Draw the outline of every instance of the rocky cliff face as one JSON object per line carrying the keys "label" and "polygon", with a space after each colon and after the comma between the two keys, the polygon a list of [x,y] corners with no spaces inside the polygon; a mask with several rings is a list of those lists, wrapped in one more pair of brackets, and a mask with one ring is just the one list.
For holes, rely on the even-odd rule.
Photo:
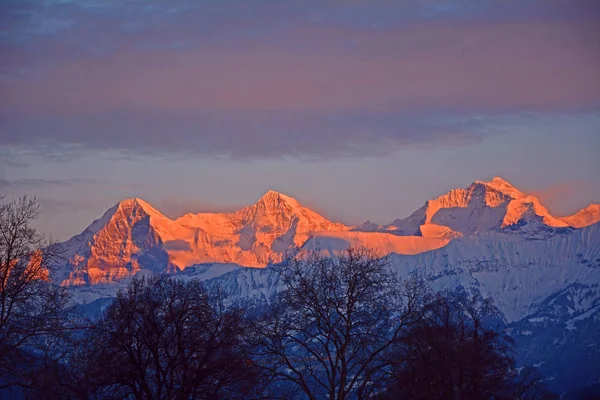
{"label": "rocky cliff face", "polygon": [[156,222],[162,222],[159,214],[146,203],[139,199],[132,199],[123,201],[106,212],[102,218],[96,221],[81,234],[64,243],[68,268],[65,272],[63,284],[68,285],[77,285],[107,283],[120,280],[133,275],[142,269],[148,269],[154,271],[168,271],[172,270],[168,254],[162,247],[163,239],[155,227]]}

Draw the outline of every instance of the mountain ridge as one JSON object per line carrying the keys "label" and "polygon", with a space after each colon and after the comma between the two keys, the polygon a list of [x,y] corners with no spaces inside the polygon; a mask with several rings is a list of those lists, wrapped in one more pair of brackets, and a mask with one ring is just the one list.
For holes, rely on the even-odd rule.
{"label": "mountain ridge", "polygon": [[460,236],[474,234],[492,229],[501,229],[518,224],[524,220],[540,222],[547,226],[556,227],[574,226],[581,228],[600,221],[600,208],[591,205],[569,217],[555,217],[548,210],[535,196],[525,194],[500,177],[495,177],[490,181],[475,181],[466,188],[453,189],[437,198],[426,201],[424,205],[406,218],[399,218],[387,225],[377,225],[368,221],[364,224],[354,228],[355,231],[371,231],[386,232],[402,236],[444,237],[453,238]]}
{"label": "mountain ridge", "polygon": [[537,198],[525,194],[500,177],[495,177],[490,182],[476,181],[466,188],[454,189],[435,199],[426,201],[425,205],[405,219],[398,219],[386,227],[368,223],[353,227],[337,222],[333,222],[304,206],[294,198],[270,189],[255,203],[230,213],[189,213],[175,219],[168,218],[149,203],[138,197],[125,199],[110,208],[82,232],[65,242],[67,262],[61,265],[56,276],[65,286],[109,283],[133,276],[142,270],[173,272],[193,265],[209,263],[237,264],[249,267],[263,267],[282,260],[294,249],[303,247],[331,249],[352,245],[371,247],[383,254],[392,253],[414,255],[443,247],[456,238],[502,229],[520,230],[520,234],[539,238],[553,235],[554,231],[547,228],[567,228],[570,222],[578,229],[600,220],[600,207],[590,206],[565,219],[552,216]]}
{"label": "mountain ridge", "polygon": [[269,191],[254,204],[232,213],[210,213],[188,214],[174,220],[169,218],[140,198],[125,199],[106,211],[100,219],[94,221],[81,233],[63,243],[67,260],[56,276],[66,286],[90,285],[118,281],[132,276],[144,269],[169,271],[182,270],[189,266],[205,263],[232,263],[253,267],[263,267],[272,262],[281,261],[289,251],[301,246],[314,232],[332,230],[348,230],[346,225],[332,222],[302,205],[293,198],[274,191]]}

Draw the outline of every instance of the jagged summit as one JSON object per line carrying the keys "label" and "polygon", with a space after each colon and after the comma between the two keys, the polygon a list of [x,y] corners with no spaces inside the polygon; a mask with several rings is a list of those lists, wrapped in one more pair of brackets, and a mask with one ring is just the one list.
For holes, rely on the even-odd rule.
{"label": "jagged summit", "polygon": [[[377,230],[391,232],[402,236],[453,237],[464,235],[469,235],[495,229],[502,229],[510,226],[526,224],[537,225],[541,224],[553,228],[574,226],[563,219],[552,216],[536,197],[525,194],[501,177],[495,177],[490,181],[476,181],[464,189],[454,189],[435,199],[427,201],[424,206],[406,218],[396,220],[389,225],[381,227]],[[579,216],[572,219],[581,221],[580,226],[594,219]]]}
{"label": "jagged summit", "polygon": [[288,201],[297,202],[297,200],[289,196],[277,191],[273,190],[269,190],[258,200],[261,201]]}
{"label": "jagged summit", "polygon": [[513,187],[508,181],[501,177],[498,176],[494,176],[491,181],[490,181],[486,183],[492,184],[503,185]]}
{"label": "jagged summit", "polygon": [[469,188],[474,188],[481,185],[485,187],[499,192],[507,195],[513,198],[517,198],[528,197],[524,193],[519,190],[503,178],[496,176],[490,181],[475,181]]}
{"label": "jagged summit", "polygon": [[167,218],[151,205],[147,202],[140,198],[135,197],[133,198],[128,198],[121,201],[116,205],[117,208],[123,210],[139,209],[144,211],[150,216],[159,216],[163,218]]}
{"label": "jagged summit", "polygon": [[168,218],[164,216],[157,210],[148,203],[140,198],[128,198],[119,202],[105,212],[102,217],[94,221],[88,226],[84,232],[95,234],[107,225],[112,220],[115,218],[124,218],[124,216],[131,216],[135,218],[136,216],[141,215],[152,216],[166,219]]}
{"label": "jagged summit", "polygon": [[137,197],[133,197],[131,198],[127,198],[120,201],[116,204],[116,207],[121,208],[141,207],[143,208],[147,207],[149,208],[153,208],[151,205],[142,199]]}
{"label": "jagged summit", "polygon": [[149,204],[142,199],[138,197],[133,197],[131,198],[127,198],[122,200],[117,204],[119,205],[130,206],[135,205],[139,205],[141,206]]}
{"label": "jagged summit", "polygon": [[569,225],[574,227],[579,228],[591,225],[600,222],[600,204],[591,204],[574,214],[573,215],[562,218]]}
{"label": "jagged summit", "polygon": [[292,209],[301,207],[300,203],[295,199],[282,193],[273,190],[269,190],[259,199],[255,205],[259,207],[272,210],[284,208],[290,208]]}
{"label": "jagged summit", "polygon": [[491,186],[499,186],[497,187],[507,186],[513,188],[515,187],[502,177],[496,176],[489,181],[485,181],[477,180],[473,183],[480,183],[485,184]]}

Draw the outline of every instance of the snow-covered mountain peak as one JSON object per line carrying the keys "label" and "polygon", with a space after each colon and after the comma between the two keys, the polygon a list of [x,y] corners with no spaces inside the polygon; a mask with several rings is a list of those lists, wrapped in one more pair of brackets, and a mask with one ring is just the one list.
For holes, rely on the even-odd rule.
{"label": "snow-covered mountain peak", "polygon": [[[349,228],[342,224],[332,222],[319,214],[300,204],[296,199],[281,193],[271,190],[264,195],[258,202],[253,205],[246,207],[235,213],[230,217],[238,224],[249,227],[260,232],[285,232],[290,229],[303,240],[306,240],[311,233],[324,230],[345,230]],[[296,245],[301,245],[302,243],[296,241]]]}
{"label": "snow-covered mountain peak", "polygon": [[165,239],[171,239],[169,234],[172,222],[143,200],[136,198],[132,198],[121,201],[106,212],[103,217],[93,222],[85,231],[62,244],[65,250],[65,256],[68,260],[68,270],[59,272],[58,275],[65,285],[76,285],[106,283],[120,280],[133,275],[142,269],[149,269],[157,271],[168,271],[171,267],[166,253],[161,247]]}
{"label": "snow-covered mountain peak", "polygon": [[142,199],[138,197],[133,197],[131,198],[127,198],[122,200],[117,204],[120,206],[137,206],[150,205]]}
{"label": "snow-covered mountain peak", "polygon": [[172,233],[174,226],[174,221],[167,217],[147,202],[139,198],[130,198],[122,201],[116,205],[116,213],[120,219],[131,221],[134,220],[139,220],[147,217],[149,220],[149,224],[163,240],[171,240],[174,236]]}
{"label": "snow-covered mountain peak", "polygon": [[520,191],[507,181],[500,177],[495,177],[490,181],[475,181],[468,189],[475,190],[478,188],[484,187],[485,189],[495,191],[501,193],[510,197],[516,199],[527,197],[527,195]]}
{"label": "snow-covered mountain peak", "polygon": [[298,203],[297,200],[280,192],[273,190],[268,190],[259,200],[259,202],[279,202],[294,203]]}
{"label": "snow-covered mountain peak", "polygon": [[505,180],[499,177],[495,177],[490,181],[476,181],[466,188],[462,189],[454,189],[435,199],[427,201],[424,206],[405,219],[397,219],[390,225],[383,227],[382,230],[390,231],[402,236],[413,235],[429,237],[454,237],[462,235],[470,235],[495,229],[502,229],[517,224],[525,224],[529,223],[546,225],[552,227],[564,227],[569,225],[562,219],[552,216],[536,197],[525,194]]}
{"label": "snow-covered mountain peak", "polygon": [[166,217],[147,202],[140,198],[134,197],[136,198],[129,198],[123,200],[117,204],[118,209],[127,212],[132,212],[140,211],[145,213],[151,217],[156,217],[169,219]]}
{"label": "snow-covered mountain peak", "polygon": [[579,228],[591,225],[600,222],[600,204],[590,204],[590,205],[570,216],[562,218],[567,224],[574,227]]}
{"label": "snow-covered mountain peak", "polygon": [[291,197],[273,190],[269,190],[268,192],[261,197],[255,205],[257,208],[265,210],[274,212],[283,210],[292,212],[302,207],[299,202],[295,199]]}

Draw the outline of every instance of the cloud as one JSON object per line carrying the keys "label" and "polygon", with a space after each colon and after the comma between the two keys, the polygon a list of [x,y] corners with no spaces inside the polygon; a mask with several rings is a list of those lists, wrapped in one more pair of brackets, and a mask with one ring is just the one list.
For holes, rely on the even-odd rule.
{"label": "cloud", "polygon": [[[105,199],[100,199],[96,198],[92,199],[70,199],[66,200],[41,196],[43,197],[36,197],[43,211],[42,216],[52,216],[53,214],[57,214],[64,218],[64,217],[77,212],[88,212],[90,211],[99,212],[101,217],[101,211],[106,209],[106,205],[111,203]],[[91,222],[86,220],[86,223]]]}
{"label": "cloud", "polygon": [[28,178],[9,180],[0,178],[0,190],[13,189],[27,189],[47,187],[65,186],[72,186],[97,183],[97,180],[76,178],[68,179],[48,179]]}
{"label": "cloud", "polygon": [[[24,162],[22,157],[19,156],[18,152],[15,151],[15,149],[9,146],[3,147],[0,144],[0,177],[4,176],[4,170],[6,167],[21,168],[26,167],[28,164]],[[0,128],[0,136],[2,135],[2,131]]]}
{"label": "cloud", "polygon": [[107,150],[125,153],[246,158],[283,157],[318,158],[388,154],[406,146],[434,146],[477,142],[494,133],[489,124],[496,118],[527,113],[565,113],[597,110],[600,105],[600,14],[591,1],[529,1],[452,2],[409,1],[393,6],[388,2],[285,2],[267,1],[251,7],[246,2],[177,2],[163,3],[75,1],[26,2],[21,11],[6,18],[19,20],[0,36],[0,49],[4,56],[0,64],[0,146],[32,152],[47,159],[71,159],[93,151]]}
{"label": "cloud", "polygon": [[[551,212],[556,211],[555,215],[564,216],[573,214],[578,211],[584,206],[587,206],[590,198],[593,198],[599,194],[593,190],[594,183],[575,180],[573,181],[559,181],[550,185],[531,191],[530,194],[538,198],[542,204],[548,207]],[[582,197],[585,203],[580,202]]]}
{"label": "cloud", "polygon": [[[402,115],[384,114],[365,115],[360,113],[333,115],[275,112],[197,114],[193,113],[161,110],[152,113],[108,114],[84,117],[72,117],[55,119],[37,118],[32,116],[22,120],[16,120],[9,116],[4,119],[5,125],[12,123],[11,131],[19,134],[2,138],[5,143],[15,147],[28,147],[39,145],[41,149],[52,146],[55,152],[60,152],[60,143],[68,143],[82,149],[117,150],[135,154],[157,155],[176,154],[192,157],[197,156],[224,156],[234,158],[323,157],[335,156],[339,157],[388,154],[405,146],[426,145],[446,145],[470,143],[482,140],[487,134],[480,120],[458,121]],[[73,159],[69,156],[55,155],[55,159]]]}
{"label": "cloud", "polygon": [[[118,154],[122,157],[148,156],[170,158],[187,157],[191,158],[220,157],[239,160],[296,158],[310,161],[330,158],[365,157],[388,155],[406,148],[457,146],[479,143],[492,136],[520,132],[537,131],[581,133],[587,135],[597,134],[600,113],[578,113],[561,115],[527,114],[494,115],[476,114],[467,116],[418,114],[363,113],[358,112],[337,114],[273,112],[223,113],[196,113],[185,111],[158,110],[154,112],[138,112],[125,115],[110,113],[86,117],[44,118],[29,117],[22,120],[13,120],[14,116],[5,116],[4,124],[14,124],[10,131],[18,134],[0,138],[10,146],[28,148],[28,156],[49,157],[44,149],[53,148],[52,161],[67,161],[87,156],[88,151],[96,151],[105,154]],[[65,153],[61,155],[62,143],[69,143],[64,148]]]}
{"label": "cloud", "polygon": [[561,181],[545,187],[535,190],[531,192],[532,195],[539,198],[542,202],[555,199],[557,197],[568,195],[572,195],[579,191],[587,186],[585,182],[579,181]]}
{"label": "cloud", "polygon": [[[597,106],[600,102],[600,57],[598,50],[600,31],[598,20],[585,21],[507,22],[498,24],[453,22],[438,23],[428,22],[387,30],[305,27],[280,32],[285,40],[275,44],[269,36],[257,43],[255,38],[238,37],[234,40],[207,42],[203,36],[197,37],[193,49],[186,48],[194,41],[165,37],[157,42],[142,35],[135,41],[121,41],[121,47],[101,56],[79,54],[75,57],[65,57],[21,79],[15,78],[0,84],[5,94],[0,100],[0,107],[11,112],[32,112],[56,115],[89,115],[97,111],[119,110],[125,113],[137,110],[247,111],[260,110],[331,112],[360,109],[404,111],[445,109],[497,111],[521,109],[548,110],[573,106]],[[20,66],[25,56],[15,49],[9,56]],[[50,46],[40,54],[53,51]]]}

